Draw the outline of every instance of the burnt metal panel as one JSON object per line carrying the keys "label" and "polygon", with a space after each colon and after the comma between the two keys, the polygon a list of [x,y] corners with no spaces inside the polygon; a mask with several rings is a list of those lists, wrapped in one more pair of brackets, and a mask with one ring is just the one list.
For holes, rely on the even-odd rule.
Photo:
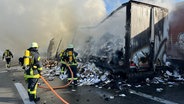
{"label": "burnt metal panel", "polygon": [[150,25],[151,19],[150,21],[151,10],[150,12],[151,8],[151,7],[146,5],[134,3],[134,1],[132,4],[132,8],[131,13],[132,11],[131,21],[132,19],[131,26],[131,54],[132,54],[137,51],[145,47],[148,47],[150,42],[150,38],[151,34],[150,34],[151,29]]}
{"label": "burnt metal panel", "polygon": [[132,55],[136,52],[146,47],[150,47],[150,43],[153,42],[154,46],[154,52],[152,52],[153,56],[154,57],[157,53],[159,46],[164,39],[163,40],[164,29],[164,22],[166,15],[167,17],[168,10],[161,8],[157,6],[147,4],[143,3],[132,2],[132,8],[131,13],[132,11],[132,15],[131,20],[132,18],[131,27],[131,38],[132,36],[131,43],[131,53]]}
{"label": "burnt metal panel", "polygon": [[152,61],[156,62],[159,58],[161,60],[163,59],[163,55],[166,51],[165,44],[166,46],[167,37],[168,35],[163,33],[165,32],[163,31],[167,28],[164,25],[167,19],[168,11],[165,10],[161,8],[154,7],[154,58],[153,56],[154,60]]}
{"label": "burnt metal panel", "polygon": [[124,61],[126,62],[124,62],[126,70],[127,69],[131,68],[130,67],[129,65],[130,53],[130,44],[131,30],[131,2],[128,2],[127,6],[125,7],[127,7],[126,12],[126,27],[125,42],[125,60]]}

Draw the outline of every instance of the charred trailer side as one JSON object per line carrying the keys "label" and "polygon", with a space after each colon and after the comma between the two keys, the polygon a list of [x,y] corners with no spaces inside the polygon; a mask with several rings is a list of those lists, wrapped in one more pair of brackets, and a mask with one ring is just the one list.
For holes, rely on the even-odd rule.
{"label": "charred trailer side", "polygon": [[184,64],[184,17],[183,19],[184,15],[184,2],[179,2],[179,3],[175,5],[175,9],[172,11],[171,12],[169,16],[169,39],[167,43],[167,61],[170,61],[175,67],[176,68],[183,69],[184,65],[183,62]]}
{"label": "charred trailer side", "polygon": [[[163,61],[163,57],[166,52],[167,30],[164,25],[167,25],[168,19],[168,10],[165,8],[140,2],[134,1],[129,1],[127,5],[126,22],[125,51],[125,68],[130,70],[126,72],[129,79],[135,79],[135,76],[143,79],[147,77],[153,76],[156,70],[157,69],[161,70],[164,63]],[[130,63],[129,65],[130,60],[132,60],[139,66],[137,71],[132,72],[131,67],[129,67]],[[140,64],[141,61],[141,66]]]}
{"label": "charred trailer side", "polygon": [[131,4],[131,21],[130,26],[131,30],[129,33],[131,34],[129,34],[131,38],[130,45],[130,51],[129,53],[131,57],[129,58],[131,59],[135,58],[137,53],[139,52],[143,52],[143,55],[148,55],[149,65],[149,66],[153,71],[153,65],[156,64],[158,59],[162,61],[163,59],[163,53],[165,52],[165,48],[167,37],[168,36],[163,36],[167,34],[165,29],[164,26],[167,21],[168,10],[164,8],[153,5],[137,2],[130,2]]}

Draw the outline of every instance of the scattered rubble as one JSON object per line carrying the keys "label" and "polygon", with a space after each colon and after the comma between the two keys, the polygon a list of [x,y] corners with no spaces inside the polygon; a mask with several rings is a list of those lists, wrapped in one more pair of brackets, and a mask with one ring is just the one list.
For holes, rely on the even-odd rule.
{"label": "scattered rubble", "polygon": [[163,88],[157,88],[156,91],[158,92],[162,92],[163,90]]}
{"label": "scattered rubble", "polygon": [[46,60],[48,59],[45,60],[42,62],[44,67],[46,68],[50,68],[50,69],[54,67],[58,64],[57,61],[53,60]]}
{"label": "scattered rubble", "polygon": [[[77,77],[78,75],[78,86],[88,86],[88,85],[92,86],[92,85],[96,87],[96,88],[115,89],[120,90],[120,92],[116,92],[117,96],[126,97],[126,94],[122,93],[125,89],[133,87],[136,88],[143,87],[144,85],[151,86],[153,85],[151,84],[161,84],[168,85],[168,87],[171,87],[176,86],[183,83],[184,81],[183,75],[181,74],[176,70],[171,71],[166,69],[167,70],[163,70],[162,73],[157,75],[153,78],[145,78],[144,82],[140,82],[139,84],[132,84],[128,82],[127,81],[126,79],[122,79],[120,76],[116,76],[116,79],[115,76],[109,70],[100,68],[101,67],[97,67],[94,63],[90,62],[85,63],[79,62],[78,67],[78,72]],[[50,67],[46,67],[43,73],[43,76],[47,78],[50,81],[52,81],[56,78],[54,77],[58,77],[62,80],[65,80],[67,77],[67,71],[61,74],[60,71],[60,65],[54,64],[54,66]],[[105,96],[104,99],[105,100],[107,101],[111,99],[114,99],[115,96],[111,95],[113,96]],[[163,88],[156,88],[155,92],[161,92],[165,89]],[[133,92],[129,92],[127,93],[131,93]],[[144,83],[143,85],[141,84]],[[49,64],[48,66],[50,66]]]}
{"label": "scattered rubble", "polygon": [[[109,88],[110,84],[115,84],[114,81],[112,73],[105,69],[101,69],[97,67],[96,67],[94,63],[89,63],[89,62],[87,63],[79,63],[78,68],[78,73],[77,75],[79,79],[78,82],[78,86],[90,85],[94,85],[99,88],[103,87],[107,85],[109,85],[107,88],[110,89],[112,88]],[[152,83],[157,84],[161,83],[171,85],[176,85],[177,82],[181,82],[184,81],[184,79],[182,75],[181,75],[176,71],[171,72],[168,70],[166,70],[162,75],[154,77],[153,79],[147,78],[145,79],[145,83],[149,84]],[[60,79],[63,80],[67,78],[67,74],[66,70],[62,75],[60,72],[60,67],[55,64],[54,64],[55,66],[50,67],[46,67],[46,70],[44,70],[43,75],[45,77],[49,77],[47,78],[51,81],[55,79],[54,78],[55,76],[59,76]],[[122,80],[121,78],[121,80],[116,82],[119,89],[123,89],[120,87],[124,87],[126,86],[130,87],[132,86],[125,81],[127,80]],[[141,85],[137,85],[134,87],[141,87]]]}
{"label": "scattered rubble", "polygon": [[123,97],[127,96],[124,94],[119,94],[119,96]]}

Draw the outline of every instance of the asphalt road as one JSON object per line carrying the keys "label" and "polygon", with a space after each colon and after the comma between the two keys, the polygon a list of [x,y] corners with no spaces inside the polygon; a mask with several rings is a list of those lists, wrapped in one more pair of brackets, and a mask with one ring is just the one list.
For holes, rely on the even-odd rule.
{"label": "asphalt road", "polygon": [[23,104],[22,100],[18,93],[18,92],[15,87],[14,84],[15,81],[13,77],[10,77],[14,75],[14,73],[13,73],[8,70],[4,68],[0,68],[0,104]]}
{"label": "asphalt road", "polygon": [[[134,86],[123,89],[122,91],[109,89],[101,88],[93,86],[79,86],[74,88],[72,87],[68,87],[64,89],[57,89],[56,92],[64,99],[71,104],[160,104],[164,103],[169,104],[184,104],[184,86],[183,82],[172,86],[170,86],[163,84],[152,84],[148,85],[144,84],[140,87],[136,87]],[[0,70],[0,104],[23,104],[23,102],[14,84],[15,83],[20,83],[24,86],[25,90],[27,86],[23,78],[23,71],[20,66],[16,67],[13,67],[8,70],[2,67],[1,65]],[[41,98],[41,100],[36,104],[63,104],[50,90],[42,89],[43,88],[38,88],[38,94]],[[62,81],[57,77],[52,81],[47,81],[53,86],[58,86],[63,85]],[[155,90],[158,88],[163,88],[163,91],[159,92]],[[40,83],[44,86],[46,85],[40,79]],[[121,96],[121,95],[125,95],[126,96]]]}

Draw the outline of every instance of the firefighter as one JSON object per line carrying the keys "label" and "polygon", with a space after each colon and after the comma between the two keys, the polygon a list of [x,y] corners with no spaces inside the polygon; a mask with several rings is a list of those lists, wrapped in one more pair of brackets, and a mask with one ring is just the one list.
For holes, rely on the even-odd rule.
{"label": "firefighter", "polygon": [[22,66],[23,66],[24,60],[24,59],[25,58],[21,57],[17,60],[19,61],[19,65]]}
{"label": "firefighter", "polygon": [[[73,83],[76,87],[77,83],[77,62],[76,58],[78,54],[78,52],[77,54],[74,50],[73,44],[69,44],[67,48],[63,53],[61,59],[61,64],[65,65],[69,65],[73,73],[74,79],[73,77],[74,83]],[[71,75],[71,74],[68,68],[69,67],[65,67],[68,69],[67,71],[68,75],[68,81],[71,81],[72,80]]]}
{"label": "firefighter", "polygon": [[[64,74],[66,66],[66,64],[62,64],[62,61],[61,63],[61,67],[60,65],[61,73],[62,74]],[[66,50],[62,50],[59,55],[59,59],[61,60],[63,55],[65,51]]]}
{"label": "firefighter", "polygon": [[39,96],[38,98],[36,93],[38,84],[37,85],[38,79],[39,79],[42,72],[42,68],[41,64],[40,57],[38,50],[38,44],[36,42],[32,42],[34,43],[31,43],[31,47],[25,51],[24,60],[24,64],[25,72],[24,76],[26,81],[28,84],[28,90],[27,88],[28,92],[29,100],[32,101],[36,102],[40,100],[40,98]]}
{"label": "firefighter", "polygon": [[8,49],[7,48],[3,54],[2,60],[4,60],[5,57],[6,63],[6,68],[10,68],[11,57],[12,59],[13,57],[13,56],[12,52]]}

